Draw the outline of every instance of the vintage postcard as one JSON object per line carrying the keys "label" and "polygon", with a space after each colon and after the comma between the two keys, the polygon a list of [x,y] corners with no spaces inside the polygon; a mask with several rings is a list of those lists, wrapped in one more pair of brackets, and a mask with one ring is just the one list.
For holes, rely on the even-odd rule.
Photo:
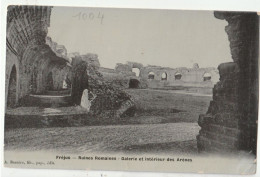
{"label": "vintage postcard", "polygon": [[254,174],[256,170],[256,160],[258,101],[259,17],[256,12],[173,10],[110,8],[10,5],[7,10],[6,37],[5,123],[4,138],[4,167],[23,168],[44,168],[94,170],[207,173],[242,174]]}

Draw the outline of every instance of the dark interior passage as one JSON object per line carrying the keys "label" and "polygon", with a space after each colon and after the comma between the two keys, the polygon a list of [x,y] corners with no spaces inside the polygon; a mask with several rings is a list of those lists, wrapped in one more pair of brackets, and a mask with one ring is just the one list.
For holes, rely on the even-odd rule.
{"label": "dark interior passage", "polygon": [[175,76],[175,80],[181,80],[182,75],[180,73],[176,73]]}
{"label": "dark interior passage", "polygon": [[7,107],[13,108],[14,106],[15,108],[16,102],[16,93],[17,77],[16,79],[17,72],[15,66],[13,66],[12,69],[10,76],[9,83],[8,92],[7,103]]}
{"label": "dark interior passage", "polygon": [[155,77],[155,76],[154,72],[149,72],[148,77],[148,79],[154,79]]}
{"label": "dark interior passage", "polygon": [[47,90],[53,90],[54,88],[53,79],[52,72],[50,72],[47,77]]}
{"label": "dark interior passage", "polygon": [[210,81],[211,80],[211,76],[207,77],[204,77],[203,80],[206,81]]}
{"label": "dark interior passage", "polygon": [[211,74],[209,73],[205,73],[203,77],[203,81],[210,81],[211,79]]}
{"label": "dark interior passage", "polygon": [[136,79],[130,79],[129,84],[129,88],[139,88],[139,86],[140,82]]}

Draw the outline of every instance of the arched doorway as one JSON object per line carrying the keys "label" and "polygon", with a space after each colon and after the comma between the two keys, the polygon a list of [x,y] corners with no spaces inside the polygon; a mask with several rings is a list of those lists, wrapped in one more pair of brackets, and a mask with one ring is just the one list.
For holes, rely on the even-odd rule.
{"label": "arched doorway", "polygon": [[139,88],[139,86],[140,82],[136,79],[130,79],[129,84],[129,88]]}
{"label": "arched doorway", "polygon": [[17,73],[15,65],[12,68],[9,80],[8,92],[7,101],[7,107],[11,108],[15,107],[16,103],[16,93],[17,77]]}
{"label": "arched doorway", "polygon": [[53,76],[51,71],[47,76],[47,88],[45,89],[49,90],[53,90],[54,89]]}
{"label": "arched doorway", "polygon": [[178,72],[175,74],[175,80],[181,80],[182,74]]}
{"label": "arched doorway", "polygon": [[203,81],[210,81],[211,79],[211,74],[209,73],[205,73],[203,76]]}
{"label": "arched doorway", "polygon": [[148,79],[149,79],[153,80],[155,77],[155,76],[154,72],[149,72],[148,75]]}
{"label": "arched doorway", "polygon": [[167,73],[165,71],[163,74],[162,72],[161,79],[162,80],[167,80]]}

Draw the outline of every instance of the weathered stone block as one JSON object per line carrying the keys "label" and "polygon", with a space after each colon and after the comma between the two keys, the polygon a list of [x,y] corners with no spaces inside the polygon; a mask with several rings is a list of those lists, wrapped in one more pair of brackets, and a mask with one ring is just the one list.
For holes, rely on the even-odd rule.
{"label": "weathered stone block", "polygon": [[208,115],[203,115],[202,113],[199,117],[199,118],[198,122],[201,127],[207,126],[211,124],[212,123],[214,123],[215,119],[210,115],[206,114]]}
{"label": "weathered stone block", "polygon": [[88,91],[86,88],[83,92],[81,99],[81,101],[80,106],[86,109],[87,112],[91,111],[90,110],[91,105],[91,101],[89,100]]}

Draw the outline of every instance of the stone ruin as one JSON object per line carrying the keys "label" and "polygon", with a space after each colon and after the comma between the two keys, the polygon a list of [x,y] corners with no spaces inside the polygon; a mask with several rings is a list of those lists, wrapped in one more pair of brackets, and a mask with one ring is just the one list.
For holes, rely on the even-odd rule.
{"label": "stone ruin", "polygon": [[72,91],[71,95],[75,104],[80,104],[82,97],[82,93],[87,90],[87,98],[88,96],[90,101],[91,99],[90,112],[93,115],[98,115],[104,117],[110,117],[110,118],[114,117],[118,118],[124,116],[133,116],[135,112],[135,104],[133,100],[130,95],[125,92],[122,88],[117,85],[107,82],[104,78],[102,74],[98,71],[96,62],[89,62],[89,58],[85,56],[79,56],[72,59]]}
{"label": "stone ruin", "polygon": [[144,89],[142,88],[147,88],[147,80],[145,80],[138,76],[133,72],[132,71],[132,66],[129,64],[125,64],[117,63],[115,69],[112,69],[100,67],[99,70],[103,75],[106,80],[111,83],[122,87],[125,88],[131,88],[131,83],[132,81],[136,81],[136,85],[132,88]]}
{"label": "stone ruin", "polygon": [[[126,88],[163,88],[173,86],[181,86],[206,87],[213,88],[214,84],[219,80],[219,73],[217,69],[213,67],[205,68],[199,68],[199,66],[196,62],[192,68],[188,68],[184,67],[179,68],[175,68],[147,65],[149,66],[144,66],[140,63],[134,62],[127,62],[126,64],[118,63],[116,64],[115,69],[100,68],[100,72],[103,74],[106,79],[110,81],[118,84]],[[139,70],[139,76],[133,70],[133,69]]]}
{"label": "stone ruin", "polygon": [[200,116],[198,122],[201,127],[197,140],[198,148],[200,152],[237,153],[241,151],[245,151],[249,153],[256,154],[257,129],[258,111],[258,82],[259,34],[259,18],[256,13],[230,12],[215,12],[214,14],[216,18],[227,21],[228,25],[225,27],[230,43],[232,58],[234,62],[220,64],[218,68],[220,75],[220,81],[214,86],[213,93],[213,99],[206,114]]}
{"label": "stone ruin", "polygon": [[140,72],[141,77],[148,80],[148,87],[151,88],[160,88],[174,86],[181,86],[202,87],[210,87],[212,88],[215,83],[219,80],[219,74],[217,69],[213,67],[203,68],[199,68],[199,67],[195,65],[195,67],[191,68],[182,67],[178,68],[174,68],[155,66],[147,66],[141,69]]}
{"label": "stone ruin", "polygon": [[[11,108],[24,105],[29,100],[22,102],[27,97],[37,94],[39,95],[48,93],[53,94],[57,94],[61,92],[70,90],[62,90],[63,77],[52,77],[55,75],[64,75],[61,73],[70,73],[67,80],[71,80],[71,96],[65,97],[59,97],[58,104],[63,101],[79,105],[81,101],[82,94],[87,88],[88,98],[95,97],[90,106],[90,111],[94,114],[100,115],[98,107],[107,110],[104,114],[122,116],[126,113],[130,115],[134,114],[134,103],[130,96],[122,90],[122,86],[128,86],[118,78],[118,83],[111,78],[118,75],[123,72],[123,76],[128,76],[126,83],[129,82],[129,78],[140,80],[144,79],[143,83],[149,87],[150,80],[155,80],[165,83],[169,82],[176,83],[185,81],[204,83],[203,75],[207,72],[211,73],[213,78],[212,70],[218,76],[218,72],[213,69],[206,69],[194,67],[190,69],[184,68],[180,68],[174,69],[151,66],[143,67],[134,63],[122,64],[118,64],[115,70],[97,67],[98,63],[93,60],[93,65],[77,54],[70,55],[76,58],[72,61],[66,51],[63,46],[55,47],[50,40],[47,46],[46,42],[47,30],[50,24],[51,7],[41,6],[9,6],[7,17],[6,54],[6,82],[5,89],[6,107]],[[214,87],[213,92],[213,99],[206,114],[199,117],[199,123],[201,129],[197,139],[198,148],[200,152],[219,152],[217,153],[247,151],[256,155],[256,143],[258,112],[258,78],[259,32],[259,18],[256,13],[228,12],[214,12],[215,17],[227,21],[228,25],[225,29],[229,38],[232,57],[234,62],[222,64],[218,67],[219,71],[220,79]],[[136,76],[132,71],[133,66],[140,68],[140,75]],[[31,102],[32,106],[36,106],[35,103],[40,103],[41,100]],[[164,74],[164,78],[160,77],[168,70],[173,72]]]}
{"label": "stone ruin", "polygon": [[[79,55],[78,53],[68,54],[65,47],[56,43],[49,37],[47,37],[47,29],[50,24],[51,7],[43,6],[9,6],[7,18],[7,34],[6,83],[6,106],[8,109],[20,106],[29,106],[52,107],[68,106],[81,105],[82,94],[92,99],[88,110],[93,115],[111,117],[121,117],[127,115],[133,115],[135,106],[134,102],[130,96],[126,93],[117,85],[107,82],[98,70],[100,67],[98,56],[94,54]],[[87,103],[85,99],[85,109]],[[87,93],[83,91],[87,89]]]}
{"label": "stone ruin", "polygon": [[[57,56],[46,43],[47,28],[50,24],[51,7],[38,7],[36,8],[32,6],[9,6],[8,9],[7,20],[6,49],[6,97],[6,107],[13,107],[17,106],[23,102],[28,102],[23,99],[31,94],[43,94],[51,87],[61,87],[60,78],[54,77],[50,77],[52,72],[58,73],[66,70],[68,62],[65,58]],[[49,85],[48,78],[52,79],[55,86]]]}

